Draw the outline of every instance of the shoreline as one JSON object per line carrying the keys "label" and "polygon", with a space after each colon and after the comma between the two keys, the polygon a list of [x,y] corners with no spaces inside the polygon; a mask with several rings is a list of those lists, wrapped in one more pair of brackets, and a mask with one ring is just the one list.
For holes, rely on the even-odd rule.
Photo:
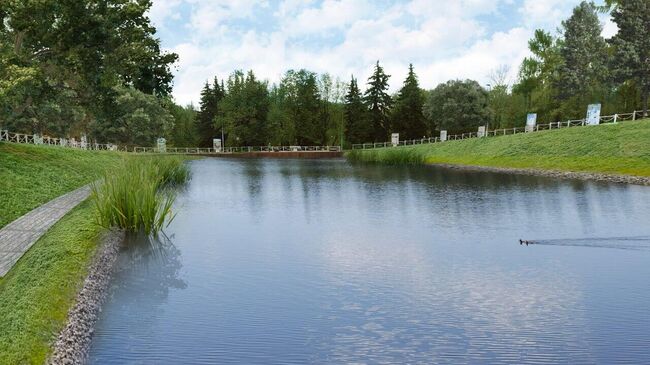
{"label": "shoreline", "polygon": [[481,172],[489,172],[536,176],[563,179],[570,179],[587,180],[612,183],[640,185],[643,186],[650,186],[650,177],[627,175],[622,175],[588,172],[578,172],[555,170],[548,170],[529,168],[517,168],[499,167],[472,165],[453,164],[441,163],[425,163],[424,166],[431,166],[457,170]]}
{"label": "shoreline", "polygon": [[107,291],[120,248],[125,236],[124,230],[109,230],[101,236],[98,247],[82,286],[76,297],[75,304],[70,308],[66,325],[61,331],[52,347],[52,352],[47,362],[49,364],[81,364],[85,363],[93,336],[95,324],[107,295]]}

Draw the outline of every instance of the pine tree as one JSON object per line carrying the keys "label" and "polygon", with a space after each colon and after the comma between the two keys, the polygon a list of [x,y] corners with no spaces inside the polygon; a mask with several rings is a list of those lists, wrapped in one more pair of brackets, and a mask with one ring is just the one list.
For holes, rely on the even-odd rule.
{"label": "pine tree", "polygon": [[612,13],[613,20],[618,26],[618,34],[610,40],[615,50],[614,54],[615,76],[619,81],[634,80],[642,90],[643,110],[644,116],[648,116],[648,99],[650,92],[650,36],[650,1],[644,0],[627,0],[618,2]]}
{"label": "pine tree", "polygon": [[387,93],[388,85],[388,80],[391,76],[385,74],[383,69],[379,64],[377,60],[374,71],[368,80],[368,88],[365,93],[365,101],[369,110],[369,116],[371,124],[373,128],[373,141],[386,141],[388,134],[390,108],[392,103],[391,96]]}
{"label": "pine tree", "polygon": [[601,35],[602,27],[598,18],[597,10],[594,4],[583,1],[574,9],[571,17],[562,23],[564,30],[564,40],[560,51],[562,62],[559,71],[559,82],[558,89],[562,98],[584,95],[588,96],[594,93],[594,88],[601,86],[606,79],[607,71],[606,63],[607,55],[607,44]]}
{"label": "pine tree", "polygon": [[413,65],[410,63],[408,75],[401,90],[400,90],[396,101],[395,108],[392,114],[392,132],[399,133],[401,139],[416,139],[421,138],[427,134],[427,130],[425,118],[423,112],[424,99],[422,91],[419,86],[416,74],[414,72]]}
{"label": "pine tree", "polygon": [[372,141],[374,137],[372,126],[367,114],[367,109],[364,103],[362,94],[358,86],[357,80],[352,75],[349,87],[348,92],[345,96],[345,103],[344,107],[346,131],[346,139],[348,143],[363,143]]}
{"label": "pine tree", "polygon": [[220,136],[221,130],[216,130],[215,125],[215,118],[219,111],[219,104],[226,94],[222,82],[221,86],[215,76],[212,86],[207,81],[201,92],[200,103],[200,107],[196,121],[199,145],[202,147],[212,147],[212,142],[213,138]]}

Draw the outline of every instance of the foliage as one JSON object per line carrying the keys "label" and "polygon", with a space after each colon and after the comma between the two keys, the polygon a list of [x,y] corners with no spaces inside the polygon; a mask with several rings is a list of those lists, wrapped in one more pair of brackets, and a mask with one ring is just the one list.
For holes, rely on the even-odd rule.
{"label": "foliage", "polygon": [[419,86],[417,77],[411,64],[410,63],[408,75],[401,90],[399,91],[392,114],[392,127],[391,132],[400,134],[400,139],[415,139],[428,135],[428,130],[423,112],[424,100],[424,96]]}
{"label": "foliage", "polygon": [[115,87],[131,87],[144,93],[159,96],[170,94],[172,77],[170,66],[177,58],[176,54],[162,52],[146,13],[151,6],[151,1],[109,0],[98,3],[90,0],[68,1],[46,0],[5,0],[0,11],[0,85],[0,119],[17,132],[39,132],[58,135],[93,133],[88,126],[98,118],[109,120],[116,96]]}
{"label": "foliage", "polygon": [[173,130],[171,134],[171,144],[177,147],[194,147],[198,146],[198,138],[196,125],[197,113],[192,104],[184,107],[175,104],[169,101],[166,106],[174,121]]}
{"label": "foliage", "polygon": [[27,145],[8,143],[0,143],[0,208],[0,228],[35,208],[57,197],[91,182],[100,177],[105,171],[109,171],[115,168],[123,157],[123,153],[113,152],[87,151],[55,147]]}
{"label": "foliage", "polygon": [[353,144],[367,142],[372,140],[374,136],[372,124],[369,118],[367,109],[365,106],[361,91],[358,86],[357,79],[351,77],[348,91],[345,97],[345,113],[346,135],[347,141]]}
{"label": "foliage", "polygon": [[643,105],[644,115],[648,116],[648,100],[650,92],[650,36],[650,3],[646,0],[627,0],[618,1],[612,12],[612,18],[619,28],[618,33],[612,38],[610,42],[614,49],[613,65],[615,77],[620,81],[633,80],[641,90],[643,95]]}
{"label": "foliage", "polygon": [[215,78],[211,86],[207,81],[201,92],[200,109],[196,117],[196,129],[199,137],[198,144],[201,147],[212,147],[213,139],[214,138],[222,133],[221,126],[216,129],[215,120],[219,113],[221,105],[220,104],[225,95],[226,91],[222,80],[221,85],[216,77]]}
{"label": "foliage", "polygon": [[583,104],[592,102],[591,98],[597,97],[597,93],[607,79],[607,44],[601,35],[602,29],[594,4],[583,1],[575,8],[571,17],[562,23],[564,30],[564,37],[560,53],[562,62],[559,68],[559,75],[557,88],[561,97],[565,99],[578,95],[587,97]]}
{"label": "foliage", "polygon": [[253,72],[249,71],[246,75],[241,71],[236,71],[229,78],[227,84],[227,92],[220,105],[220,111],[215,118],[215,124],[219,129],[223,128],[228,137],[228,146],[254,146],[263,145],[267,142],[266,123],[269,108],[269,104],[267,83],[257,80]]}
{"label": "foliage", "polygon": [[125,160],[124,165],[117,170],[106,174],[100,182],[93,183],[91,197],[96,210],[96,218],[99,225],[107,228],[117,227],[134,232],[143,232],[148,235],[155,234],[165,227],[173,218],[171,208],[175,198],[173,191],[163,188],[184,183],[189,177],[189,171],[180,159],[165,157],[136,157]]}
{"label": "foliage", "polygon": [[173,117],[164,106],[159,98],[139,91],[133,88],[117,87],[113,90],[115,96],[113,100],[110,114],[105,117],[96,120],[91,126],[94,137],[102,141],[112,141],[116,143],[141,146],[154,144],[157,138],[165,136],[172,130],[174,123]]}
{"label": "foliage", "polygon": [[369,110],[368,116],[374,131],[374,141],[384,141],[388,138],[390,118],[390,110],[392,106],[392,98],[387,92],[389,86],[388,81],[390,75],[385,74],[383,69],[377,60],[373,73],[368,80],[368,88],[365,93],[365,101]]}
{"label": "foliage", "polygon": [[650,176],[650,149],[647,142],[650,138],[650,120],[595,126],[577,127],[523,134],[470,139],[412,146],[392,147],[373,150],[356,150],[347,153],[347,157],[354,161],[400,164],[452,164],[512,168],[524,168],[646,176]]}
{"label": "foliage", "polygon": [[429,95],[424,107],[424,112],[432,129],[434,126],[441,130],[446,130],[450,133],[464,132],[470,130],[475,131],[477,127],[489,123],[492,117],[491,111],[488,105],[488,92],[475,81],[471,80],[454,80],[437,86]]}

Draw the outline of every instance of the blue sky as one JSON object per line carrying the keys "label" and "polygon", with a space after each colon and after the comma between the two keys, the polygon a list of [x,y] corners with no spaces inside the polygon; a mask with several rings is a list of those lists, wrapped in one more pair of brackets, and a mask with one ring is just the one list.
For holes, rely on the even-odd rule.
{"label": "blue sky", "polygon": [[[347,82],[352,74],[364,82],[378,59],[391,77],[391,91],[396,91],[402,84],[409,63],[413,63],[422,87],[431,88],[449,79],[472,78],[484,84],[489,83],[490,70],[507,65],[510,70],[510,80],[514,81],[519,63],[528,54],[527,43],[535,28],[544,28],[554,33],[580,1],[574,0],[302,0],[251,0],[247,1],[203,0],[154,0],[150,14],[164,48],[179,53],[180,59],[175,70],[174,97],[180,103],[197,102],[200,90],[206,79],[227,77],[234,69],[253,69],[258,76],[276,83],[286,70],[304,68],[321,73],[327,72]],[[604,35],[611,36],[617,28],[603,15]]]}

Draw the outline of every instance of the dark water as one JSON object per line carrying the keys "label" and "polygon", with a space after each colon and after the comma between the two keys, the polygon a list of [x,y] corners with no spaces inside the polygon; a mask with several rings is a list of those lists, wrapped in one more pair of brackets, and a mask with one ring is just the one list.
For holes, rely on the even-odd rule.
{"label": "dark water", "polygon": [[[650,188],[486,173],[470,173],[431,168],[405,168],[374,166],[350,166],[342,161],[300,161],[207,159],[192,162],[193,180],[177,200],[177,217],[166,231],[170,241],[149,245],[142,238],[122,253],[109,300],[99,322],[91,350],[92,364],[174,364],[403,363],[498,364],[549,363],[650,363]],[[534,245],[520,246],[518,238],[533,240]]]}

